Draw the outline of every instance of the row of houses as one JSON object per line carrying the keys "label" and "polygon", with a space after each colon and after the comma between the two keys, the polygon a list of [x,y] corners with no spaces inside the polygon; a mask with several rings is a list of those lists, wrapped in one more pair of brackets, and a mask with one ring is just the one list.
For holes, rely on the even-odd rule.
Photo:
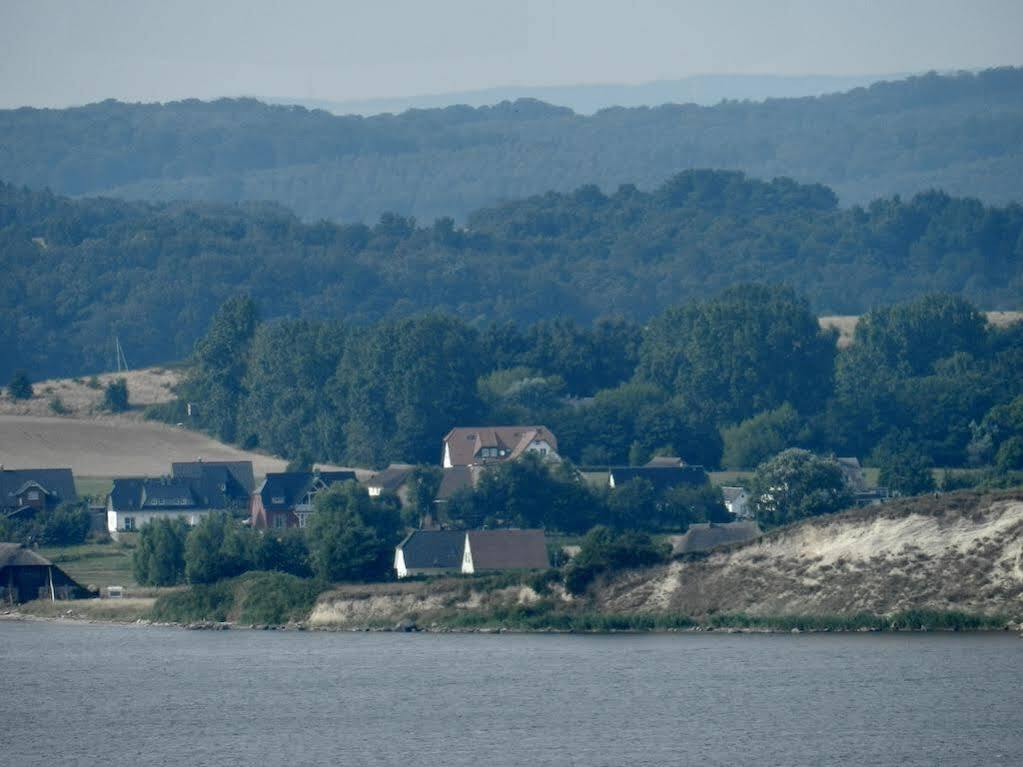
{"label": "row of houses", "polygon": [[[232,512],[259,530],[304,529],[315,512],[315,496],[336,484],[359,480],[354,471],[300,471],[268,473],[257,487],[251,461],[209,461],[173,462],[166,477],[115,477],[104,506],[94,509],[98,529],[104,529],[113,537],[139,530],[157,519],[178,518],[193,526],[211,513]],[[560,461],[556,436],[544,426],[458,427],[444,436],[441,454],[442,479],[435,500],[437,512],[420,519],[420,527],[401,542],[395,551],[395,570],[399,578],[420,574],[544,568],[549,564],[542,530],[440,530],[444,505],[458,492],[475,487],[483,473],[495,466],[532,453],[549,462]],[[78,501],[71,469],[8,470],[0,466],[0,515],[20,520],[65,502]],[[703,467],[688,465],[678,457],[656,457],[644,466],[616,466],[583,475],[588,481],[615,489],[637,479],[646,480],[660,493],[680,485],[701,486],[710,480]],[[673,540],[677,552],[700,551],[760,534],[751,519],[746,491],[740,486],[723,487],[725,505],[738,521],[724,524],[693,525],[688,533]],[[408,464],[394,464],[362,481],[371,497],[393,494],[404,504],[408,504],[415,467]],[[840,458],[839,463],[860,504],[882,501],[883,492],[869,486],[856,459]],[[51,589],[72,588],[63,575],[54,579],[52,565],[48,575]],[[38,573],[25,587],[28,592],[41,589]]]}
{"label": "row of houses", "polygon": [[396,548],[394,566],[398,578],[421,575],[436,575],[457,573],[474,574],[496,571],[547,569],[550,564],[543,530],[500,529],[496,530],[417,530],[407,535]]}
{"label": "row of houses", "polygon": [[[264,530],[306,526],[316,494],[336,483],[358,479],[353,471],[319,471],[269,473],[257,489],[251,461],[172,462],[169,476],[115,478],[103,515],[106,529],[113,535],[135,530],[160,517],[184,517],[191,525],[213,511],[245,508],[253,526]],[[458,492],[475,487],[483,473],[490,467],[534,452],[546,461],[559,461],[557,438],[544,425],[454,428],[442,439],[442,479],[435,500],[440,506]],[[0,466],[0,516],[25,519],[43,509],[78,500],[70,468],[11,470]],[[687,465],[678,457],[656,457],[643,467],[613,466],[605,472],[589,472],[587,479],[615,488],[635,479],[645,479],[659,492],[681,485],[703,485],[709,478],[701,466]],[[393,464],[364,482],[370,497],[393,493],[406,503],[414,467],[407,464]],[[888,496],[883,489],[869,485],[856,458],[837,459],[859,505],[880,502]],[[743,487],[723,487],[725,506],[738,518],[749,518],[746,493]],[[437,524],[431,518],[426,526]]]}

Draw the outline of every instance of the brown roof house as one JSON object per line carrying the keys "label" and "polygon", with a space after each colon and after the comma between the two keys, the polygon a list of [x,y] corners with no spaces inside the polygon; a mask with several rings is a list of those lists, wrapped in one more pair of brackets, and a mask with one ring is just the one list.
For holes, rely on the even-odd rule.
{"label": "brown roof house", "polygon": [[533,452],[548,460],[559,460],[557,441],[553,434],[544,426],[499,426],[495,427],[460,427],[453,429],[444,437],[442,463],[443,468],[487,465],[516,459],[527,452]]}
{"label": "brown roof house", "polygon": [[58,567],[37,553],[17,543],[0,543],[0,603],[12,604],[30,601],[41,598],[50,600],[78,598],[92,596],[90,592],[72,579]]}
{"label": "brown roof house", "polygon": [[465,536],[461,572],[466,575],[489,571],[547,569],[550,565],[543,530],[534,529],[530,530],[494,529],[465,531]]}

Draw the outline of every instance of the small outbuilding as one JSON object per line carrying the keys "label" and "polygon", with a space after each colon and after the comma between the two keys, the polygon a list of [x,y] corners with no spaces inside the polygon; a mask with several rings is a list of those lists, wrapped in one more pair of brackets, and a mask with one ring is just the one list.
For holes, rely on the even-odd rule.
{"label": "small outbuilding", "polygon": [[0,543],[0,602],[11,604],[26,602],[38,599],[72,599],[92,596],[89,591],[76,582],[54,564],[34,551],[16,543]]}

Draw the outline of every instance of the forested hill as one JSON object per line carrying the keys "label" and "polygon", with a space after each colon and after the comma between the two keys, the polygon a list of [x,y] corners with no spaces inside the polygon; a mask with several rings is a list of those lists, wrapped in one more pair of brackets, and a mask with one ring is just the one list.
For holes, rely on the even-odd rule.
{"label": "forested hill", "polygon": [[72,195],[105,195],[145,200],[278,201],[306,220],[373,221],[388,211],[429,221],[448,214],[461,222],[470,211],[505,200],[593,183],[607,192],[626,182],[651,190],[682,169],[700,167],[737,169],[765,180],[779,176],[831,185],[844,204],[937,188],[999,204],[1023,198],[1023,70],[1007,68],[953,76],[926,75],[822,97],[722,103],[716,106],[669,105],[656,108],[608,109],[590,117],[528,99],[484,108],[453,107],[366,118],[264,104],[253,100],[187,101],[162,105],[107,102],[66,110],[20,109],[0,112],[0,179]]}
{"label": "forested hill", "polygon": [[568,194],[552,193],[473,213],[468,228],[457,228],[449,218],[424,227],[400,216],[386,215],[375,225],[305,224],[284,208],[268,204],[134,203],[111,199],[71,199],[0,183],[0,306],[0,381],[21,367],[34,376],[75,375],[112,366],[112,337],[119,336],[133,367],[187,356],[217,307],[230,295],[250,294],[267,317],[343,318],[354,324],[439,309],[474,324],[565,316],[584,322],[614,314],[641,321],[666,307],[745,281],[788,283],[807,296],[818,314],[851,314],[936,290],[964,295],[983,309],[1018,309],[1023,290],[1023,206],[996,207],[932,192],[909,200],[883,199],[862,208],[841,209],[829,188],[781,179],[769,183],[748,179],[738,172],[686,171],[648,194],[627,186],[608,197],[591,185]]}

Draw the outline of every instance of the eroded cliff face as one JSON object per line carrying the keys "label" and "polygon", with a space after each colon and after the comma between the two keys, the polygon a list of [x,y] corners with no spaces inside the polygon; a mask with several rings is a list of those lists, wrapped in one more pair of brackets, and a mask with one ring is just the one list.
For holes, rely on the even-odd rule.
{"label": "eroded cliff face", "polygon": [[392,629],[407,626],[437,630],[479,627],[524,627],[515,617],[530,614],[536,619],[527,627],[565,626],[565,615],[616,616],[659,615],[689,616],[698,624],[710,615],[743,613],[760,617],[869,614],[890,615],[910,610],[957,611],[1023,620],[1023,491],[990,494],[964,493],[916,498],[812,520],[773,532],[758,540],[705,556],[678,560],[667,565],[624,573],[594,586],[586,597],[573,598],[557,583],[540,594],[526,584],[530,576],[494,576],[338,587],[320,597],[306,624],[313,629]]}
{"label": "eroded cliff face", "polygon": [[[506,586],[489,579],[450,578],[419,582],[368,585],[364,587],[340,587],[321,596],[307,621],[308,627],[318,629],[355,629],[392,628],[407,624],[427,629],[461,626],[468,616],[491,616],[516,607],[532,605],[540,600],[540,596],[529,586],[521,584]],[[556,600],[564,604],[572,599],[560,589],[556,589]]]}
{"label": "eroded cliff face", "polygon": [[991,614],[1023,615],[1023,492],[994,494],[960,493],[937,497],[922,497],[818,519],[777,531],[754,542],[698,559],[677,561],[657,569],[623,574],[595,594],[595,607],[603,613],[674,612],[697,616],[718,612],[744,612],[752,615],[888,613],[911,609],[958,610]]}

